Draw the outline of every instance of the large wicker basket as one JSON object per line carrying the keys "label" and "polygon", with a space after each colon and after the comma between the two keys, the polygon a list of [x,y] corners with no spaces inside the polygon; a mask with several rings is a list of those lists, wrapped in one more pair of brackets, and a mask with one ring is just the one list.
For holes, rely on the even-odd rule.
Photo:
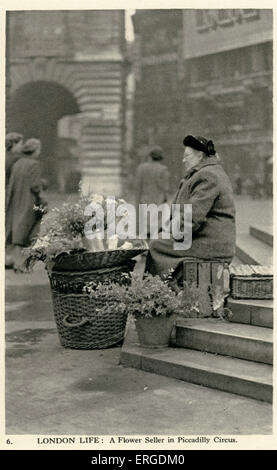
{"label": "large wicker basket", "polygon": [[231,297],[238,299],[273,299],[273,273],[272,266],[246,265],[232,266],[231,264],[230,269],[231,291]]}
{"label": "large wicker basket", "polygon": [[61,271],[80,271],[93,270],[117,266],[121,266],[131,259],[148,250],[148,247],[143,245],[140,247],[134,247],[133,249],[119,250],[121,249],[99,251],[97,252],[92,252],[86,251],[73,254],[60,254],[55,260],[55,268]]}
{"label": "large wicker basket", "polygon": [[52,294],[54,314],[57,326],[60,342],[63,347],[79,349],[100,349],[110,347],[122,341],[124,337],[127,318],[127,312],[117,313],[113,307],[115,305],[108,299],[105,301],[106,309],[101,308],[101,314],[98,314],[97,309],[103,307],[103,300],[95,300],[82,290],[88,282],[94,281],[96,283],[110,281],[120,284],[127,284],[131,282],[129,276],[122,276],[123,273],[131,273],[136,262],[131,260],[124,265],[111,268],[104,268],[99,270],[76,272],[63,272],[55,270],[48,272]]}

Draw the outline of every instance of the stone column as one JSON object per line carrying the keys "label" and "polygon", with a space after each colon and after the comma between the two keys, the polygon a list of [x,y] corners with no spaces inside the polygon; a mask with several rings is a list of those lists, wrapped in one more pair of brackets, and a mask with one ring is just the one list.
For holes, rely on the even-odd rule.
{"label": "stone column", "polygon": [[124,67],[121,55],[107,61],[91,58],[89,64],[81,64],[76,78],[75,91],[81,110],[79,117],[81,126],[81,139],[80,144],[82,157],[82,183],[84,192],[90,190],[94,192],[117,196],[121,194],[122,164],[124,148],[124,123],[123,119],[124,109],[124,101],[123,97],[124,87]]}

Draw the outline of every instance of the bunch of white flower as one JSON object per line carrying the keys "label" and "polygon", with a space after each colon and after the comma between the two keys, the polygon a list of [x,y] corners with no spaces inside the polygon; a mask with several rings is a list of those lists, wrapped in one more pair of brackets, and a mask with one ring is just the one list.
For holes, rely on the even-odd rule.
{"label": "bunch of white flower", "polygon": [[104,199],[103,195],[98,194],[94,193],[96,194],[92,194],[90,198],[91,202],[94,203],[102,205],[104,203]]}
{"label": "bunch of white flower", "polygon": [[50,244],[50,239],[48,235],[44,235],[46,236],[40,237],[38,238],[35,243],[32,247],[33,250],[41,250],[47,248]]}

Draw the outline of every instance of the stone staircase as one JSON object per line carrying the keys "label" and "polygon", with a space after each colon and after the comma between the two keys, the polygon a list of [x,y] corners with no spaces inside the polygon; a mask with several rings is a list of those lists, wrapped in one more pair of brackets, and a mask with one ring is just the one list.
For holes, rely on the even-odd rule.
{"label": "stone staircase", "polygon": [[[140,347],[134,325],[130,323],[129,327],[121,353],[120,361],[122,365],[135,368],[189,382],[271,403],[273,391],[273,329],[273,300],[236,300],[229,298],[228,305],[232,312],[232,316],[229,321],[211,318],[205,319],[178,319],[176,327],[176,334],[169,348],[153,350]],[[242,263],[241,253],[252,264],[272,264],[272,236],[264,235],[263,230],[256,227],[251,227],[249,237],[254,240],[254,247],[249,245],[242,246],[241,240],[239,240],[241,251],[237,250],[237,256]],[[266,247],[262,254],[256,251],[256,241]],[[266,254],[267,258],[262,257]]]}
{"label": "stone staircase", "polygon": [[271,265],[273,258],[273,230],[272,225],[261,227],[252,224],[249,228],[249,233],[242,233],[237,235],[236,253],[236,257],[240,260],[241,264],[250,264]]}
{"label": "stone staircase", "polygon": [[262,228],[256,225],[251,225],[249,231],[250,235],[259,240],[263,242],[267,245],[271,247],[273,247],[273,229],[272,225],[265,226]]}
{"label": "stone staircase", "polygon": [[140,347],[134,325],[130,324],[121,353],[120,361],[122,365],[132,367],[200,385],[272,403],[273,332],[271,326],[273,322],[273,301],[261,301],[257,304],[246,301],[241,302],[237,300],[235,304],[234,314],[231,322],[214,319],[178,319],[176,329],[176,338],[169,348],[153,350]]}

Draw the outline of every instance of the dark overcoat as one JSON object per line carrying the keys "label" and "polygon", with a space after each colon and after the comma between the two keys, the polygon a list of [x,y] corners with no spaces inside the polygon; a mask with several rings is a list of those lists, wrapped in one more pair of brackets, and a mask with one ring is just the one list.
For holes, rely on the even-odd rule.
{"label": "dark overcoat", "polygon": [[9,243],[17,245],[26,246],[30,244],[30,235],[36,224],[38,219],[33,205],[37,205],[39,193],[41,189],[40,171],[39,162],[29,157],[24,156],[17,161],[13,166],[7,190],[6,201],[6,221],[5,225],[6,231],[6,244]]}
{"label": "dark overcoat", "polygon": [[149,161],[139,165],[136,173],[135,182],[135,188],[136,204],[154,204],[159,205],[163,203],[167,200],[169,181],[169,175],[166,166],[162,164],[158,161]]}
{"label": "dark overcoat", "polygon": [[169,174],[166,166],[157,161],[153,160],[151,161],[140,164],[137,170],[134,182],[137,214],[137,232],[140,233],[143,229],[143,225],[145,225],[146,232],[149,236],[151,230],[157,232],[159,227],[161,224],[161,213],[159,213],[156,226],[152,220],[152,227],[150,230],[150,217],[148,216],[147,220],[139,222],[139,204],[155,204],[159,206],[167,201],[169,186]]}
{"label": "dark overcoat", "polygon": [[24,155],[21,153],[13,153],[10,151],[6,151],[5,160],[5,184],[6,188],[7,188],[13,165]]}
{"label": "dark overcoat", "polygon": [[153,240],[150,244],[150,249],[147,261],[147,270],[154,275],[167,273],[169,269],[175,269],[185,258],[190,257],[205,259],[223,259],[230,263],[235,252],[235,210],[232,186],[228,177],[221,165],[215,157],[209,157],[188,172],[182,180],[172,203],[181,205],[186,204],[192,204],[192,243],[190,248],[186,250],[178,250],[174,249],[174,240],[172,234],[170,239],[163,239]]}

